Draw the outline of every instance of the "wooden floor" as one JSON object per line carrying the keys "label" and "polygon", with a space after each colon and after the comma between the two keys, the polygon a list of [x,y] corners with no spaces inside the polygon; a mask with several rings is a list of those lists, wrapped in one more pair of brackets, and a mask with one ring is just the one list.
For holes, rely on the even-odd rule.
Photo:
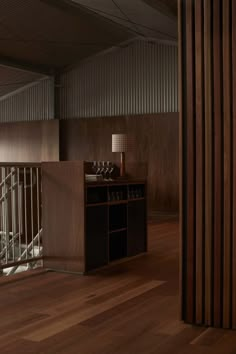
{"label": "wooden floor", "polygon": [[236,332],[208,329],[186,325],[179,321],[178,276],[178,223],[166,218],[161,222],[157,223],[152,221],[149,227],[149,246],[150,252],[146,255],[89,276],[83,277],[67,274],[37,272],[33,275],[24,276],[8,279],[0,279],[0,354],[36,354],[40,353],[51,354],[145,354],[153,353],[164,354],[170,353],[177,354],[205,354],[236,353]]}

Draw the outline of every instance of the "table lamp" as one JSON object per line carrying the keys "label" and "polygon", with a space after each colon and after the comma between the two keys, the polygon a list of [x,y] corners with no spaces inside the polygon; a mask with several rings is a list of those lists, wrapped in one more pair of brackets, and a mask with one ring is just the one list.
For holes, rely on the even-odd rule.
{"label": "table lamp", "polygon": [[120,154],[121,161],[120,168],[120,177],[125,177],[126,173],[125,168],[125,153],[128,149],[128,142],[127,135],[125,134],[112,134],[112,152],[119,152]]}

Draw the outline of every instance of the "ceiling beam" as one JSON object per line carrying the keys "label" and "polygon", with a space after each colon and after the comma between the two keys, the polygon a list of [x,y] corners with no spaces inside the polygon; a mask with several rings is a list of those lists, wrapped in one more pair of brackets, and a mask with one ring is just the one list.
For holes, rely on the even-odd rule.
{"label": "ceiling beam", "polygon": [[167,0],[142,0],[150,6],[154,8],[164,14],[168,16],[173,18],[177,18],[177,0],[171,0],[173,1]]}
{"label": "ceiling beam", "polygon": [[43,65],[38,65],[31,63],[4,56],[0,54],[0,65],[3,66],[10,68],[14,68],[19,70],[24,71],[41,74],[43,75],[50,76],[54,75],[54,69],[50,67]]}

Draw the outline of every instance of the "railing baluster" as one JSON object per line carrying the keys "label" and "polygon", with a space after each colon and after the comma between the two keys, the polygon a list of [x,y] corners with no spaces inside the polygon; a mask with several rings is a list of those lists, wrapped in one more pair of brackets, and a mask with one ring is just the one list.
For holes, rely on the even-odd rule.
{"label": "railing baluster", "polygon": [[[34,221],[33,204],[33,175],[32,168],[30,168],[30,192],[31,204],[30,202],[31,206],[31,237],[32,235],[31,240],[33,244],[34,236]],[[34,248],[34,244],[32,248],[33,257],[33,259],[35,255]]]}
{"label": "railing baluster", "polygon": [[[1,201],[0,206],[0,210],[1,214],[0,216],[1,232],[0,242],[1,252],[4,247],[2,234],[3,230],[3,205]],[[1,175],[0,192],[0,200],[2,200],[3,192],[3,188],[2,184],[3,178],[3,172],[1,167],[0,171]]]}
{"label": "railing baluster", "polygon": [[18,203],[18,227],[19,241],[18,239],[19,244],[18,253],[18,257],[22,256],[21,255],[21,245],[22,227],[22,208],[21,210],[22,204],[21,192],[20,179],[20,168],[17,168],[17,193],[18,199],[17,197]]}
{"label": "railing baluster", "polygon": [[[39,169],[37,166],[36,171],[36,185],[37,191],[36,189],[37,199],[37,234],[40,235],[40,200],[39,183]],[[40,237],[38,237],[38,255],[40,255]]]}
{"label": "railing baluster", "polygon": [[11,173],[11,188],[10,186],[11,194],[11,206],[10,211],[11,221],[12,239],[12,253],[13,261],[15,258],[15,216],[16,218],[15,212],[15,208],[14,197],[15,193],[14,168],[12,168],[10,169]]}
{"label": "railing baluster", "polygon": [[[27,216],[27,174],[26,176],[27,171],[25,167],[24,170],[24,222],[25,244],[27,249],[28,243],[28,233]],[[28,257],[28,253],[26,253],[26,260]]]}
{"label": "railing baluster", "polygon": [[4,172],[2,167],[1,169],[1,230],[2,234],[1,236],[1,240],[2,250],[5,246],[4,239],[4,203],[2,197],[3,199],[4,191],[4,186],[2,182],[3,182],[4,178]]}
{"label": "railing baluster", "polygon": [[4,168],[3,176],[4,178],[4,187],[3,189],[4,193],[3,198],[4,196],[4,205],[3,203],[4,211],[4,237],[4,241],[6,245],[6,251],[5,255],[6,263],[8,263],[9,248],[8,247],[9,243],[8,234],[7,217],[8,218],[7,197],[7,190],[6,177],[5,179],[6,173],[6,169]]}
{"label": "railing baluster", "polygon": [[[4,246],[8,245],[6,243],[6,227],[5,210],[5,168],[2,168],[2,176],[3,180],[2,187],[2,206],[3,222],[3,242]],[[5,262],[7,259],[7,257],[5,253]]]}

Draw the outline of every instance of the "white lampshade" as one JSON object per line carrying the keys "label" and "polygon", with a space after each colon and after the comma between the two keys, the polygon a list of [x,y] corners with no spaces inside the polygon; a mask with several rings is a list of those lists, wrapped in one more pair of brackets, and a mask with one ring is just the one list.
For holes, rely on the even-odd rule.
{"label": "white lampshade", "polygon": [[128,142],[127,135],[125,134],[112,134],[112,152],[126,152],[128,149]]}

